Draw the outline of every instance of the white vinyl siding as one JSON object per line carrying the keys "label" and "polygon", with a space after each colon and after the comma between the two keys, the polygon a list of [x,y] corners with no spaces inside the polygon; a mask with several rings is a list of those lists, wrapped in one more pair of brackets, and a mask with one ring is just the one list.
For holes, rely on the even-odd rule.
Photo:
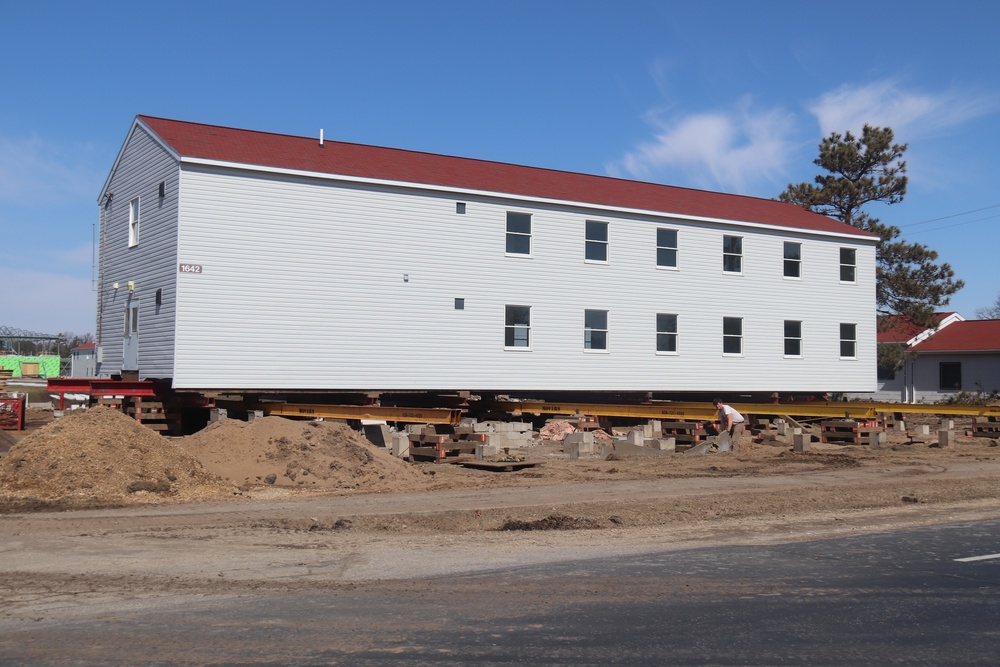
{"label": "white vinyl siding", "polygon": [[[123,360],[123,312],[129,300],[141,304],[136,317],[141,324],[138,343],[138,368],[141,378],[169,378],[173,375],[177,266],[177,221],[179,197],[179,164],[142,126],[134,125],[105,187],[105,195],[112,194],[109,200],[103,199],[100,206],[98,250],[101,254],[97,301],[99,327],[96,334],[101,350],[101,361],[95,370],[98,376],[106,377],[121,372]],[[164,183],[164,198],[159,197],[160,183]],[[159,289],[161,296],[159,304],[154,296]],[[130,280],[135,288],[131,294],[128,288]],[[132,219],[139,223],[133,231]]]}
{"label": "white vinyl siding", "polygon": [[[718,286],[705,281],[704,270],[659,272],[653,261],[616,263],[613,271],[597,271],[580,260],[580,247],[565,240],[579,237],[586,217],[576,207],[543,207],[531,213],[531,263],[511,262],[494,248],[504,247],[511,201],[465,195],[467,211],[456,224],[455,195],[413,191],[400,187],[343,183],[190,165],[183,170],[178,261],[202,265],[203,273],[178,275],[177,357],[174,385],[180,388],[423,389],[716,391],[718,376],[738,391],[853,391],[874,385],[874,242],[858,246],[859,272],[872,274],[863,291],[842,289],[836,276],[842,237],[796,236],[829,279],[817,279],[804,299],[802,281],[782,281],[780,268],[727,284],[725,299],[777,318],[743,319],[743,359],[719,356],[722,320],[717,316]],[[718,267],[722,235],[717,223],[669,220],[685,240],[685,267]],[[809,369],[786,367],[778,340],[783,319],[815,321],[816,347],[832,353],[810,360]],[[613,225],[616,252],[638,257],[646,249],[658,220],[604,211],[600,216]],[[666,290],[685,346],[682,356],[650,356],[650,325]],[[601,294],[616,301],[605,332],[614,354],[589,354],[581,343],[582,315]],[[531,304],[530,355],[511,355],[497,340],[505,325],[505,305]],[[784,240],[791,234],[747,230],[741,237],[744,251],[768,266],[781,267]],[[840,313],[859,323],[859,356],[872,366],[836,364]],[[261,363],[266,350],[281,350],[279,362]],[[454,310],[455,290],[460,286],[466,310]]]}

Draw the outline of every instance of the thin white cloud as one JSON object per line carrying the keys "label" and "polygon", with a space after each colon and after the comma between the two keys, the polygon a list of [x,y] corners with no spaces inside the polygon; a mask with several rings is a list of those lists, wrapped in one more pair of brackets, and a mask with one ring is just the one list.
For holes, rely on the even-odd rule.
{"label": "thin white cloud", "polygon": [[85,163],[93,153],[92,147],[83,145],[67,146],[44,140],[37,136],[25,138],[15,138],[0,136],[0,203],[13,204],[24,206],[77,203],[81,198],[95,201],[104,173]]}
{"label": "thin white cloud", "polygon": [[904,136],[909,140],[928,136],[949,128],[958,126],[972,119],[993,112],[998,106],[998,97],[994,94],[978,94],[972,91],[951,90],[935,93],[908,91],[892,78],[861,85],[844,85],[820,96],[818,100],[808,105],[808,109],[817,119],[822,137],[827,137],[831,132],[860,134],[864,124],[892,128],[897,136]]}
{"label": "thin white cloud", "polygon": [[734,109],[713,111],[684,116],[664,118],[661,114],[650,114],[647,121],[657,129],[653,139],[641,144],[617,161],[606,166],[607,171],[613,175],[703,188],[746,193],[756,184],[772,181],[783,172],[789,155],[795,148],[790,136],[794,127],[794,120],[790,114],[779,109],[771,109],[759,112],[753,109],[749,98],[742,98]]}

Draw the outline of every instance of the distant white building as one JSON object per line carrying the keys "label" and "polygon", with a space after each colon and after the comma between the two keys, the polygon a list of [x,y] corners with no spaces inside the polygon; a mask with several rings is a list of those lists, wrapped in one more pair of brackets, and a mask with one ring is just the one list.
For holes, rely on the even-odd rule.
{"label": "distant white building", "polygon": [[872,392],[876,389],[875,236],[782,202],[561,171],[137,116],[101,192],[97,373],[105,376],[131,370],[144,378],[171,378],[175,389],[456,390],[534,394],[545,391],[754,392]]}
{"label": "distant white building", "polygon": [[908,363],[907,374],[910,383],[905,391],[910,402],[934,403],[960,392],[991,394],[1000,390],[1000,320],[970,320],[954,322],[913,346],[912,351],[915,355]]}
{"label": "distant white building", "polygon": [[88,342],[75,347],[71,351],[71,369],[70,376],[78,378],[93,377],[96,375],[96,343]]}
{"label": "distant white building", "polygon": [[[950,325],[965,319],[957,312],[943,312],[934,314],[938,323],[933,327],[927,328],[916,326],[910,321],[899,316],[880,317],[877,338],[879,346],[886,345],[897,346],[902,349],[909,349]],[[914,402],[914,391],[912,358],[907,358],[896,368],[878,368],[878,386],[875,394],[855,395],[851,397],[884,402]]]}

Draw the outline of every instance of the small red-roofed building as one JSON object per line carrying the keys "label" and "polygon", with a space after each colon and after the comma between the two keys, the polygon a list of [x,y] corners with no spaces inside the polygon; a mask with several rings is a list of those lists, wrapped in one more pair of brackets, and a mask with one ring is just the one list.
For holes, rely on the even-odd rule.
{"label": "small red-roofed building", "polygon": [[913,346],[912,351],[915,356],[908,362],[910,375],[909,392],[912,402],[934,403],[960,392],[991,394],[1000,391],[1000,319],[956,321]]}

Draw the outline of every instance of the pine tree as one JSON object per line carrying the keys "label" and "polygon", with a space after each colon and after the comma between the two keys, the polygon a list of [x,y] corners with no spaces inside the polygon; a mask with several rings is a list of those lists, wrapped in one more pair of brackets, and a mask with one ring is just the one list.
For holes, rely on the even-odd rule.
{"label": "pine tree", "polygon": [[902,157],[908,146],[893,143],[894,136],[891,128],[874,127],[866,124],[859,139],[849,133],[832,133],[820,143],[818,158],[813,162],[828,172],[815,177],[815,183],[790,184],[778,199],[836,219],[879,236],[876,258],[876,306],[880,315],[899,315],[920,326],[929,327],[936,325],[934,312],[949,302],[951,296],[965,285],[954,277],[954,270],[946,263],[936,264],[938,253],[919,243],[910,243],[901,238],[901,230],[897,227],[883,224],[862,209],[869,203],[879,202],[891,205],[902,201],[907,185],[906,164]]}

